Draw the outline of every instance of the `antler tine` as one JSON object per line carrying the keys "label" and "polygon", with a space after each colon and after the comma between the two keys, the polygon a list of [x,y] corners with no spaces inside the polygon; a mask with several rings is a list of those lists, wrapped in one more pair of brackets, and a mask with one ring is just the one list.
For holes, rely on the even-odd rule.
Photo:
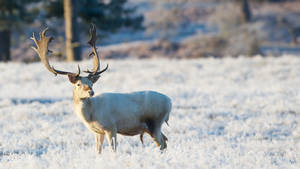
{"label": "antler tine", "polygon": [[108,68],[108,63],[104,69],[100,71],[95,73],[95,74],[90,73],[89,76],[98,76],[102,73],[106,71]]}
{"label": "antler tine", "polygon": [[88,40],[88,44],[91,46],[92,50],[92,53],[89,55],[93,55],[93,64],[94,66],[92,71],[86,70],[88,71],[83,71],[90,74],[88,75],[90,76],[97,76],[99,75],[108,69],[108,63],[106,67],[106,68],[100,71],[99,72],[100,68],[100,62],[96,47],[95,48],[96,38],[96,26],[93,24],[92,23],[90,30],[90,37],[91,35],[89,42]]}
{"label": "antler tine", "polygon": [[92,24],[90,30],[90,37],[91,35],[89,42],[88,40],[88,44],[91,46],[92,50],[92,54],[91,52],[90,56],[93,55],[93,69],[92,71],[86,70],[88,71],[83,71],[90,74],[94,74],[97,73],[100,68],[100,63],[99,58],[96,47],[95,48],[96,38],[96,28],[94,24]]}
{"label": "antler tine", "polygon": [[80,72],[80,69],[78,65],[78,73],[74,73],[57,70],[52,66],[49,63],[49,61],[47,57],[48,52],[51,52],[48,48],[49,43],[53,40],[53,37],[48,37],[45,35],[48,29],[48,27],[39,33],[40,37],[40,40],[37,40],[34,33],[33,32],[33,36],[31,38],[34,42],[36,46],[36,48],[32,46],[32,49],[38,54],[40,58],[42,63],[44,64],[46,68],[56,76],[57,74],[66,75],[70,75],[79,76]]}
{"label": "antler tine", "polygon": [[94,75],[99,75],[107,70],[109,65],[107,64],[105,68],[104,69],[100,71],[95,73]]}
{"label": "antler tine", "polygon": [[[48,31],[48,27],[46,27],[43,31],[39,32],[40,39],[44,38],[47,31]],[[52,37],[52,39],[53,39],[53,38]],[[50,40],[50,42],[51,42],[51,41]]]}
{"label": "antler tine", "polygon": [[89,42],[88,40],[88,44],[92,45],[90,46],[95,46],[96,38],[96,26],[93,24],[91,24],[91,27],[89,31],[90,33],[90,37],[91,35]]}
{"label": "antler tine", "polygon": [[77,76],[81,75],[80,74],[80,70],[81,72],[80,67],[78,63],[78,71],[76,75]]}

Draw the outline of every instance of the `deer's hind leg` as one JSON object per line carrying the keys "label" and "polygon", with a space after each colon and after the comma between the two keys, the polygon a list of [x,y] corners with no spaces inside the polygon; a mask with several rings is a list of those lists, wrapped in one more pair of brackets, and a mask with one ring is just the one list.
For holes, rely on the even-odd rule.
{"label": "deer's hind leg", "polygon": [[151,134],[148,127],[146,123],[142,123],[141,128],[142,128],[142,132],[140,134],[140,140],[142,144],[144,144],[143,139],[144,133],[148,133],[150,136]]}
{"label": "deer's hind leg", "polygon": [[161,131],[162,136],[165,146],[166,149],[167,147],[167,143],[165,143],[169,140],[168,139]]}
{"label": "deer's hind leg", "polygon": [[161,128],[159,127],[154,131],[153,136],[153,138],[157,146],[160,147],[161,150],[165,149],[166,147],[167,149],[167,146],[165,138],[166,138],[161,132]]}
{"label": "deer's hind leg", "polygon": [[155,122],[155,121],[151,119],[147,119],[146,122],[148,129],[148,131],[151,136],[158,147],[160,147],[161,150],[165,149],[167,145],[166,143],[167,137],[163,134],[161,132],[161,128],[162,122]]}

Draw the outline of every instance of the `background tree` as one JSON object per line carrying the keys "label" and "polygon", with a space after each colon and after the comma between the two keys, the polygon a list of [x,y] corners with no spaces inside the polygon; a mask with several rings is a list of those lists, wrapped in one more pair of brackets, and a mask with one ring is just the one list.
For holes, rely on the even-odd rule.
{"label": "background tree", "polygon": [[46,1],[44,6],[47,13],[47,17],[55,17],[62,18],[64,15],[66,26],[65,24],[66,32],[66,53],[68,61],[79,60],[81,59],[80,53],[80,44],[78,26],[78,19],[79,17],[84,26],[85,25],[90,25],[90,23],[96,24],[97,28],[105,32],[113,32],[123,28],[142,29],[143,16],[135,15],[135,7],[125,7],[127,0],[111,0],[106,3],[102,1],[94,0],[53,0],[51,1]]}
{"label": "background tree", "polygon": [[77,18],[78,13],[77,11],[78,5],[77,7],[78,1],[79,0],[64,0],[64,12],[65,26],[66,46],[66,51],[67,61],[81,60],[81,48],[79,44],[79,36]]}
{"label": "background tree", "polygon": [[34,11],[29,9],[32,9],[27,6],[34,2],[36,2],[39,0],[28,0],[24,1],[20,0],[0,0],[0,61],[9,61],[10,59],[10,54],[11,36],[12,30],[13,30],[24,23],[32,22],[33,20],[32,18]]}
{"label": "background tree", "polygon": [[250,8],[248,0],[243,0],[242,3],[241,7],[244,21],[246,22],[250,22],[250,21],[252,17],[251,8]]}

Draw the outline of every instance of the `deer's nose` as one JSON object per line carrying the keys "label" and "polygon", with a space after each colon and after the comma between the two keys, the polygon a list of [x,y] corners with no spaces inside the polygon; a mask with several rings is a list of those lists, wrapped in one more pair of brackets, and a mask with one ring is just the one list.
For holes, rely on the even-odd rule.
{"label": "deer's nose", "polygon": [[91,95],[89,96],[93,96],[94,95],[94,91],[93,90],[89,90],[88,93]]}

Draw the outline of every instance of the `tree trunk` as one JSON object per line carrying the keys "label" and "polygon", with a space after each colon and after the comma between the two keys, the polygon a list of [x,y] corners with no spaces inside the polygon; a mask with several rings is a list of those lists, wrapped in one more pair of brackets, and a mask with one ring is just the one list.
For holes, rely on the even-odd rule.
{"label": "tree trunk", "polygon": [[78,0],[64,0],[64,11],[65,25],[66,45],[66,51],[67,61],[72,61],[77,60],[75,61],[81,60],[81,48],[79,40],[78,26],[77,19],[77,6]]}
{"label": "tree trunk", "polygon": [[252,15],[248,0],[243,0],[242,3],[242,10],[243,18],[245,22],[250,22],[252,17]]}
{"label": "tree trunk", "polygon": [[0,61],[9,61],[10,59],[10,30],[1,30],[0,33]]}

